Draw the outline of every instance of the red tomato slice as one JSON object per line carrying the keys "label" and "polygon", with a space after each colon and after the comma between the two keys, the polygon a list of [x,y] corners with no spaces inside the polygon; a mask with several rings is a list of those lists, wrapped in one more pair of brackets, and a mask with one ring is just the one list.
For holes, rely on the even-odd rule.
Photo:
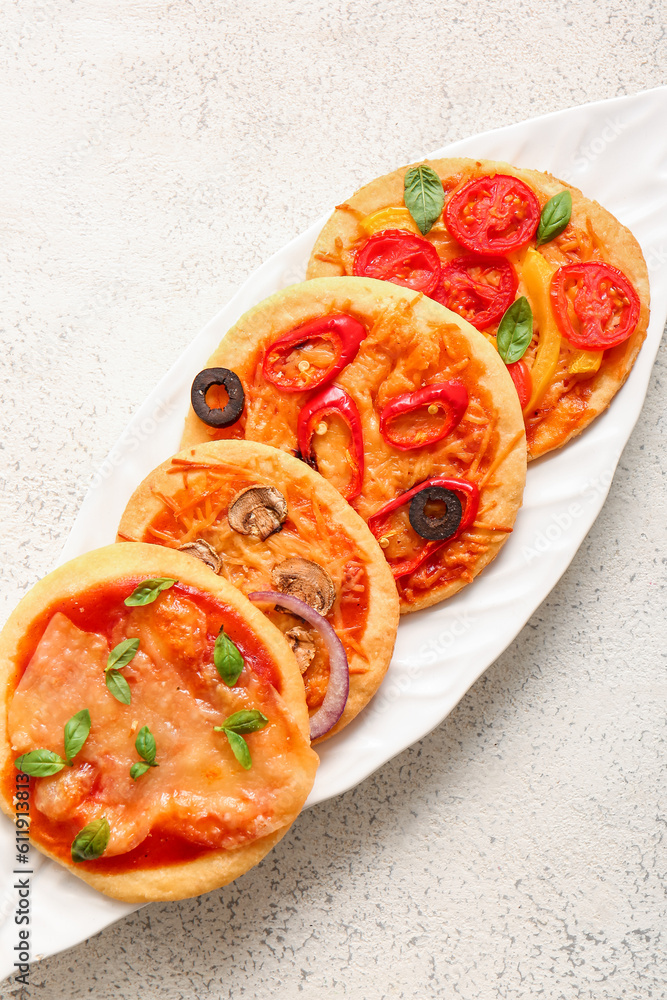
{"label": "red tomato slice", "polygon": [[518,285],[518,279],[512,264],[504,258],[467,255],[452,260],[443,268],[441,282],[432,297],[464,318],[480,331],[498,322],[514,299]]}
{"label": "red tomato slice", "polygon": [[389,281],[430,295],[438,285],[441,273],[441,262],[436,250],[429,242],[409,232],[400,230],[384,230],[369,238],[357,251],[354,264],[354,275]]}
{"label": "red tomato slice", "polygon": [[561,333],[575,347],[586,350],[603,350],[619,345],[629,338],[635,330],[640,314],[640,300],[632,284],[622,271],[606,263],[592,261],[561,266],[553,275],[550,292],[553,311]]}
{"label": "red tomato slice", "polygon": [[526,184],[514,176],[498,174],[474,179],[455,192],[445,206],[444,220],[452,236],[467,249],[482,254],[506,254],[523,246],[534,236],[540,220],[540,207],[536,195]]}
{"label": "red tomato slice", "polygon": [[516,388],[522,410],[526,407],[530,399],[532,391],[532,380],[530,372],[525,362],[521,359],[506,366]]}

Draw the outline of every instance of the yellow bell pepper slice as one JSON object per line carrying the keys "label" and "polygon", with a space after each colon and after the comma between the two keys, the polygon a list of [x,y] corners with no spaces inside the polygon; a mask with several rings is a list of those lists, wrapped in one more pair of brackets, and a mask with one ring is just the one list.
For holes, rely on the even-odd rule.
{"label": "yellow bell pepper slice", "polygon": [[378,232],[389,229],[398,229],[412,232],[421,235],[415,222],[407,208],[401,207],[389,207],[377,211],[361,219],[360,224],[367,234],[371,236]]}
{"label": "yellow bell pepper slice", "polygon": [[561,335],[552,312],[550,300],[550,285],[552,276],[555,271],[537,250],[529,248],[526,253],[522,271],[522,277],[539,331],[539,341],[534,363],[531,370],[532,390],[530,399],[523,412],[525,416],[534,409],[543,397],[557,367],[561,345]]}
{"label": "yellow bell pepper slice", "polygon": [[571,358],[568,368],[569,373],[575,375],[591,375],[599,370],[604,352],[602,350],[594,351],[579,350]]}

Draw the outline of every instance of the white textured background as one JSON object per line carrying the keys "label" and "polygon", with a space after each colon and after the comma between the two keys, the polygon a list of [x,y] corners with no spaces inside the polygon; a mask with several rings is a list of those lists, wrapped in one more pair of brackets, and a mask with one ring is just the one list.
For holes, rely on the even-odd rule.
{"label": "white textured background", "polygon": [[[473,0],[350,2],[186,0],[2,0],[1,273],[0,537],[2,618],[57,557],[91,477],[137,406],[201,326],[258,264],[359,184],[458,137],[585,101],[631,93],[667,82],[667,15],[661,2],[589,0],[567,3]],[[667,997],[665,745],[666,677],[664,481],[667,449],[664,352],[659,358],[642,418],[622,458],[607,504],[566,576],[513,644],[440,728],[347,795],[304,814],[269,859],[233,886],[193,901],[149,906],[80,946],[32,967],[30,997],[160,1000],[213,998],[405,998],[642,1000]]]}

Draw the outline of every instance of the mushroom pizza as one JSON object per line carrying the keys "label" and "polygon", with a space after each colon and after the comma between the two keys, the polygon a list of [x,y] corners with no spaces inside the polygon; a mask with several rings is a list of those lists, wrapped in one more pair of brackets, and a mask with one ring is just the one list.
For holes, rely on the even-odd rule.
{"label": "mushroom pizza", "polygon": [[518,399],[510,376],[494,348],[467,322],[421,293],[373,279],[352,278],[316,279],[277,293],[245,314],[226,336],[192,386],[192,408],[186,420],[183,447],[217,439],[246,439],[264,442],[295,455],[318,470],[361,515],[380,544],[397,584],[403,613],[426,607],[454,594],[473,579],[495,556],[511,531],[521,501],[526,469],[525,433]]}
{"label": "mushroom pizza", "polygon": [[375,538],[361,519],[331,484],[301,461],[283,451],[252,441],[218,441],[191,447],[162,464],[143,481],[129,501],[118,530],[118,540],[157,543],[189,554],[250,596],[260,595],[261,606],[290,644],[303,677],[313,740],[332,735],[349,723],[374,695],[389,665],[398,625],[398,598],[394,580]]}
{"label": "mushroom pizza", "polygon": [[637,240],[609,211],[552,175],[492,161],[453,158],[429,161],[405,167],[371,182],[338,207],[316,240],[308,268],[308,278],[349,274],[379,278],[422,292],[466,318],[494,344],[507,365],[523,409],[530,459],[567,443],[605,409],[630,372],[646,334],[649,315],[649,285],[646,265]]}

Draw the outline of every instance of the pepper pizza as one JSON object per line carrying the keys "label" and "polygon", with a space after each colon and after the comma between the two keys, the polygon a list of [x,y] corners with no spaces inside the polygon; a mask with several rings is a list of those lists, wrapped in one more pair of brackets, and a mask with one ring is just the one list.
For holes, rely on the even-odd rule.
{"label": "pepper pizza", "polygon": [[203,371],[195,377],[182,447],[227,438],[258,440],[294,454],[318,470],[361,516],[378,540],[396,580],[403,612],[418,610],[451,596],[472,580],[495,557],[511,530],[521,501],[526,469],[525,433],[514,385],[494,348],[470,324],[422,294],[381,281],[361,278],[316,279],[278,293],[249,311],[225,337]]}

